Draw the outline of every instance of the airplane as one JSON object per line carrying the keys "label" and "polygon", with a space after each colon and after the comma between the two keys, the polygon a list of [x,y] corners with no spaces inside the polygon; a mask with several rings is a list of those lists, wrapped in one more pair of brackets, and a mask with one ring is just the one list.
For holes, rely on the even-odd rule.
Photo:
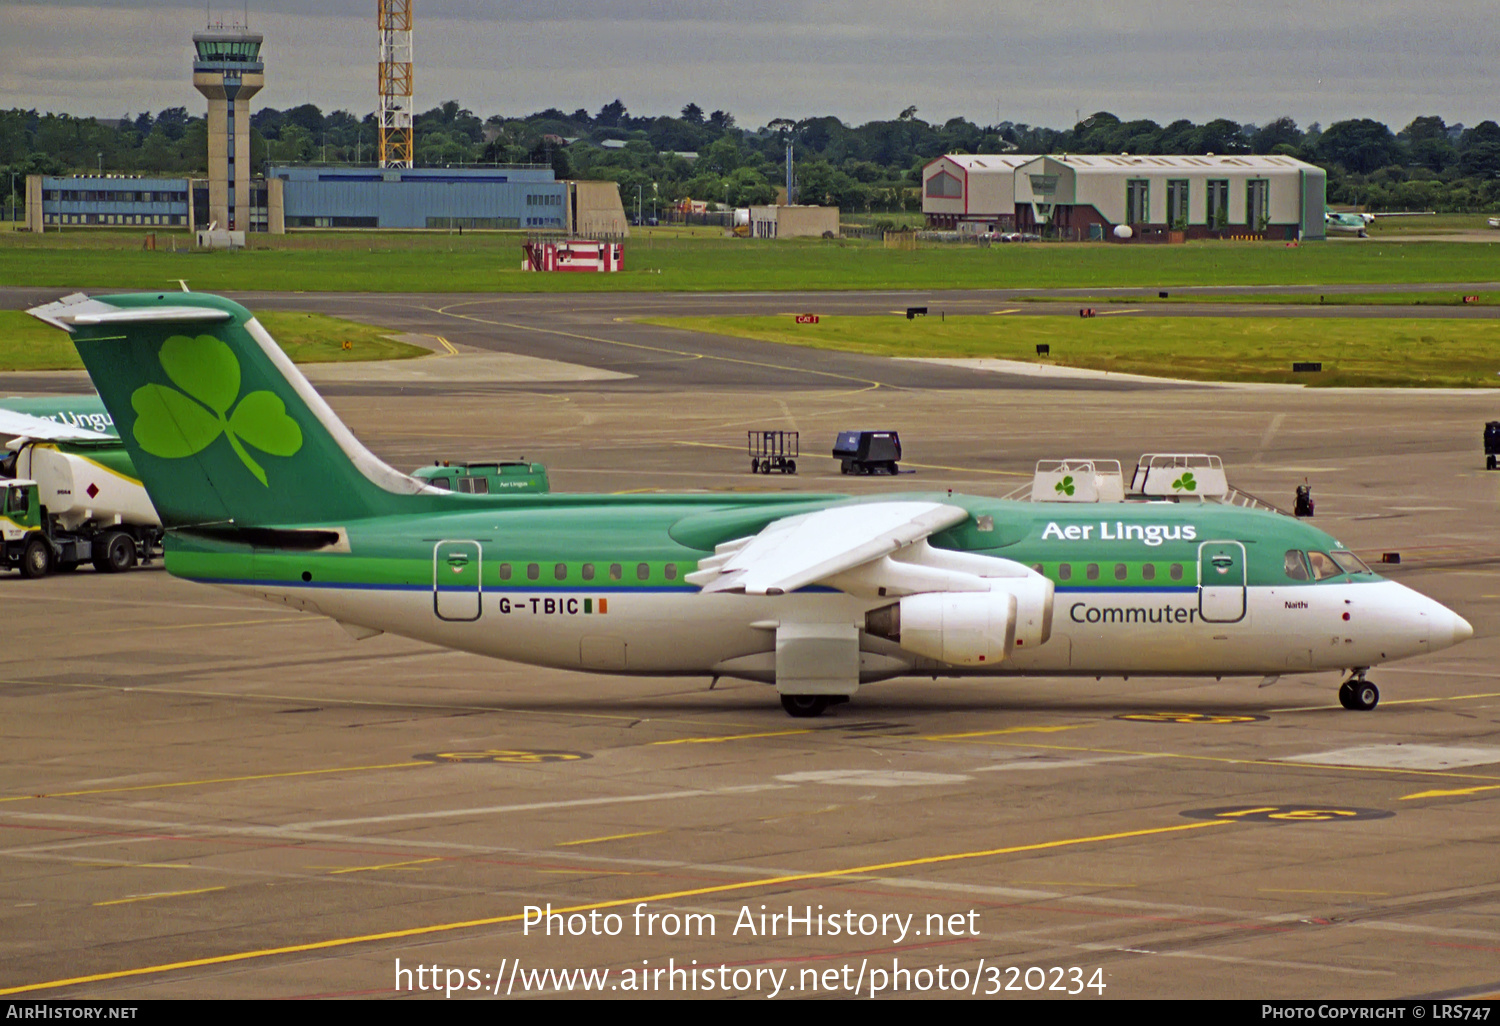
{"label": "airplane", "polygon": [[123,457],[124,450],[113,424],[99,397],[95,395],[65,395],[35,398],[11,397],[0,398],[0,436],[10,436],[15,440],[7,447],[10,451],[0,461],[0,477],[12,477],[16,451],[24,441],[52,443],[84,442],[93,447],[100,447],[113,440]]}
{"label": "airplane", "polygon": [[1368,214],[1336,212],[1330,208],[1325,208],[1325,228],[1329,231],[1352,233],[1361,238],[1368,237],[1368,226],[1374,221],[1374,215]]}
{"label": "airplane", "polygon": [[[1202,501],[1051,503],[919,491],[855,497],[840,494],[476,495],[438,490],[383,463],[356,439],[247,309],[220,296],[170,293],[67,298],[29,311],[70,334],[169,532],[166,567],[174,575],[331,618],[357,639],[388,633],[515,662],[614,675],[731,677],[774,684],[787,714],[814,717],[873,682],[902,677],[1114,676],[1275,677],[1321,671],[1350,671],[1338,694],[1346,709],[1374,709],[1380,697],[1369,667],[1446,648],[1472,636],[1468,621],[1430,598],[1378,575],[1330,535],[1296,518],[1266,510]],[[1170,487],[1189,495],[1199,482],[1183,471]],[[1055,487],[1076,499],[1072,474]]]}

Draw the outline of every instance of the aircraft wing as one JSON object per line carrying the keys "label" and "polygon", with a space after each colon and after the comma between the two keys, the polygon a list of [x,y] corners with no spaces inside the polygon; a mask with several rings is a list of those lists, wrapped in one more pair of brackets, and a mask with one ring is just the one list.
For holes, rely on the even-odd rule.
{"label": "aircraft wing", "polygon": [[969,518],[968,510],[936,502],[891,501],[847,504],[771,522],[759,534],[720,545],[687,580],[706,591],[742,591],[748,594],[773,595],[793,591],[881,559]]}
{"label": "aircraft wing", "polygon": [[29,438],[40,441],[116,441],[115,436],[53,421],[49,419],[0,408],[0,435],[6,435]]}

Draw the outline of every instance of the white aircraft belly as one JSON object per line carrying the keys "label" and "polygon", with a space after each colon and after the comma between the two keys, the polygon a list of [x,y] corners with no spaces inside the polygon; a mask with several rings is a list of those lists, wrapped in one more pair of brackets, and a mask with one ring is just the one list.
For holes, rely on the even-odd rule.
{"label": "white aircraft belly", "polygon": [[[835,622],[861,623],[869,603],[838,592],[817,592],[771,597],[732,593],[599,591],[485,591],[481,597],[479,618],[461,621],[443,620],[435,614],[432,591],[424,589],[258,587],[244,584],[233,589],[337,620],[451,648],[522,663],[574,669],[644,673],[707,673],[722,660],[774,650],[774,624],[784,618],[808,623]],[[623,644],[623,665],[616,665],[616,642]],[[597,612],[601,598],[607,603],[607,613]],[[594,612],[583,613],[585,598]]]}
{"label": "white aircraft belly", "polygon": [[[602,672],[704,674],[727,662],[774,651],[777,622],[860,624],[871,603],[840,592],[800,592],[778,597],[737,593],[515,590],[482,592],[478,619],[454,622],[437,617],[430,588],[403,589],[237,585],[236,590],[352,624],[447,647],[522,663]],[[1129,674],[1261,675],[1327,670],[1375,664],[1427,651],[1427,640],[1396,626],[1410,592],[1390,582],[1247,589],[1245,617],[1236,623],[1204,622],[1194,592],[1062,592],[1057,595],[1052,639],[1036,649],[1015,652],[1004,663],[972,675]],[[911,656],[915,674],[952,672],[952,667]],[[893,662],[865,675],[870,679],[892,676]],[[583,613],[585,598],[595,612]]]}

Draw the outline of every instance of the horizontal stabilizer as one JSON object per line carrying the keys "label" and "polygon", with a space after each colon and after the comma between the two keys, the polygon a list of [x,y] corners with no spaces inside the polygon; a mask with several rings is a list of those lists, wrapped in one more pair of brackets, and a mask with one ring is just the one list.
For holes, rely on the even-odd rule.
{"label": "horizontal stabilizer", "polygon": [[82,293],[75,293],[58,301],[28,310],[30,314],[51,325],[71,332],[74,325],[142,324],[147,323],[210,323],[228,321],[232,315],[226,310],[196,306],[160,306],[129,308],[121,308],[100,300],[90,298]]}

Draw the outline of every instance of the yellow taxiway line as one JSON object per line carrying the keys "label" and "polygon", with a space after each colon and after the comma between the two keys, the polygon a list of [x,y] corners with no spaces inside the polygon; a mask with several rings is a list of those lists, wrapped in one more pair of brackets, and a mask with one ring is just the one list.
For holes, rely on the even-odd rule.
{"label": "yellow taxiway line", "polygon": [[[803,882],[861,876],[895,870],[1144,837],[1175,834],[1230,825],[1230,820],[1214,820],[988,849],[915,858],[830,870],[782,875],[553,909],[553,913],[562,914],[623,907]],[[515,913],[498,916],[417,927],[214,956],[23,985],[0,989],[0,996],[4,996],[112,980],[154,975],[178,970],[243,962],[257,959],[444,933],[459,930],[521,922],[525,913]]]}
{"label": "yellow taxiway line", "polygon": [[213,887],[173,892],[164,892],[134,896],[118,899],[92,903],[96,907],[109,906],[170,897],[199,894],[216,891],[225,890],[226,886]]}
{"label": "yellow taxiway line", "polygon": [[398,763],[281,772],[231,777],[213,778],[140,785],[0,797],[0,803],[28,800],[85,796],[194,786],[254,781],[336,773],[344,773],[403,768],[432,767],[435,763],[424,761],[410,761]]}

